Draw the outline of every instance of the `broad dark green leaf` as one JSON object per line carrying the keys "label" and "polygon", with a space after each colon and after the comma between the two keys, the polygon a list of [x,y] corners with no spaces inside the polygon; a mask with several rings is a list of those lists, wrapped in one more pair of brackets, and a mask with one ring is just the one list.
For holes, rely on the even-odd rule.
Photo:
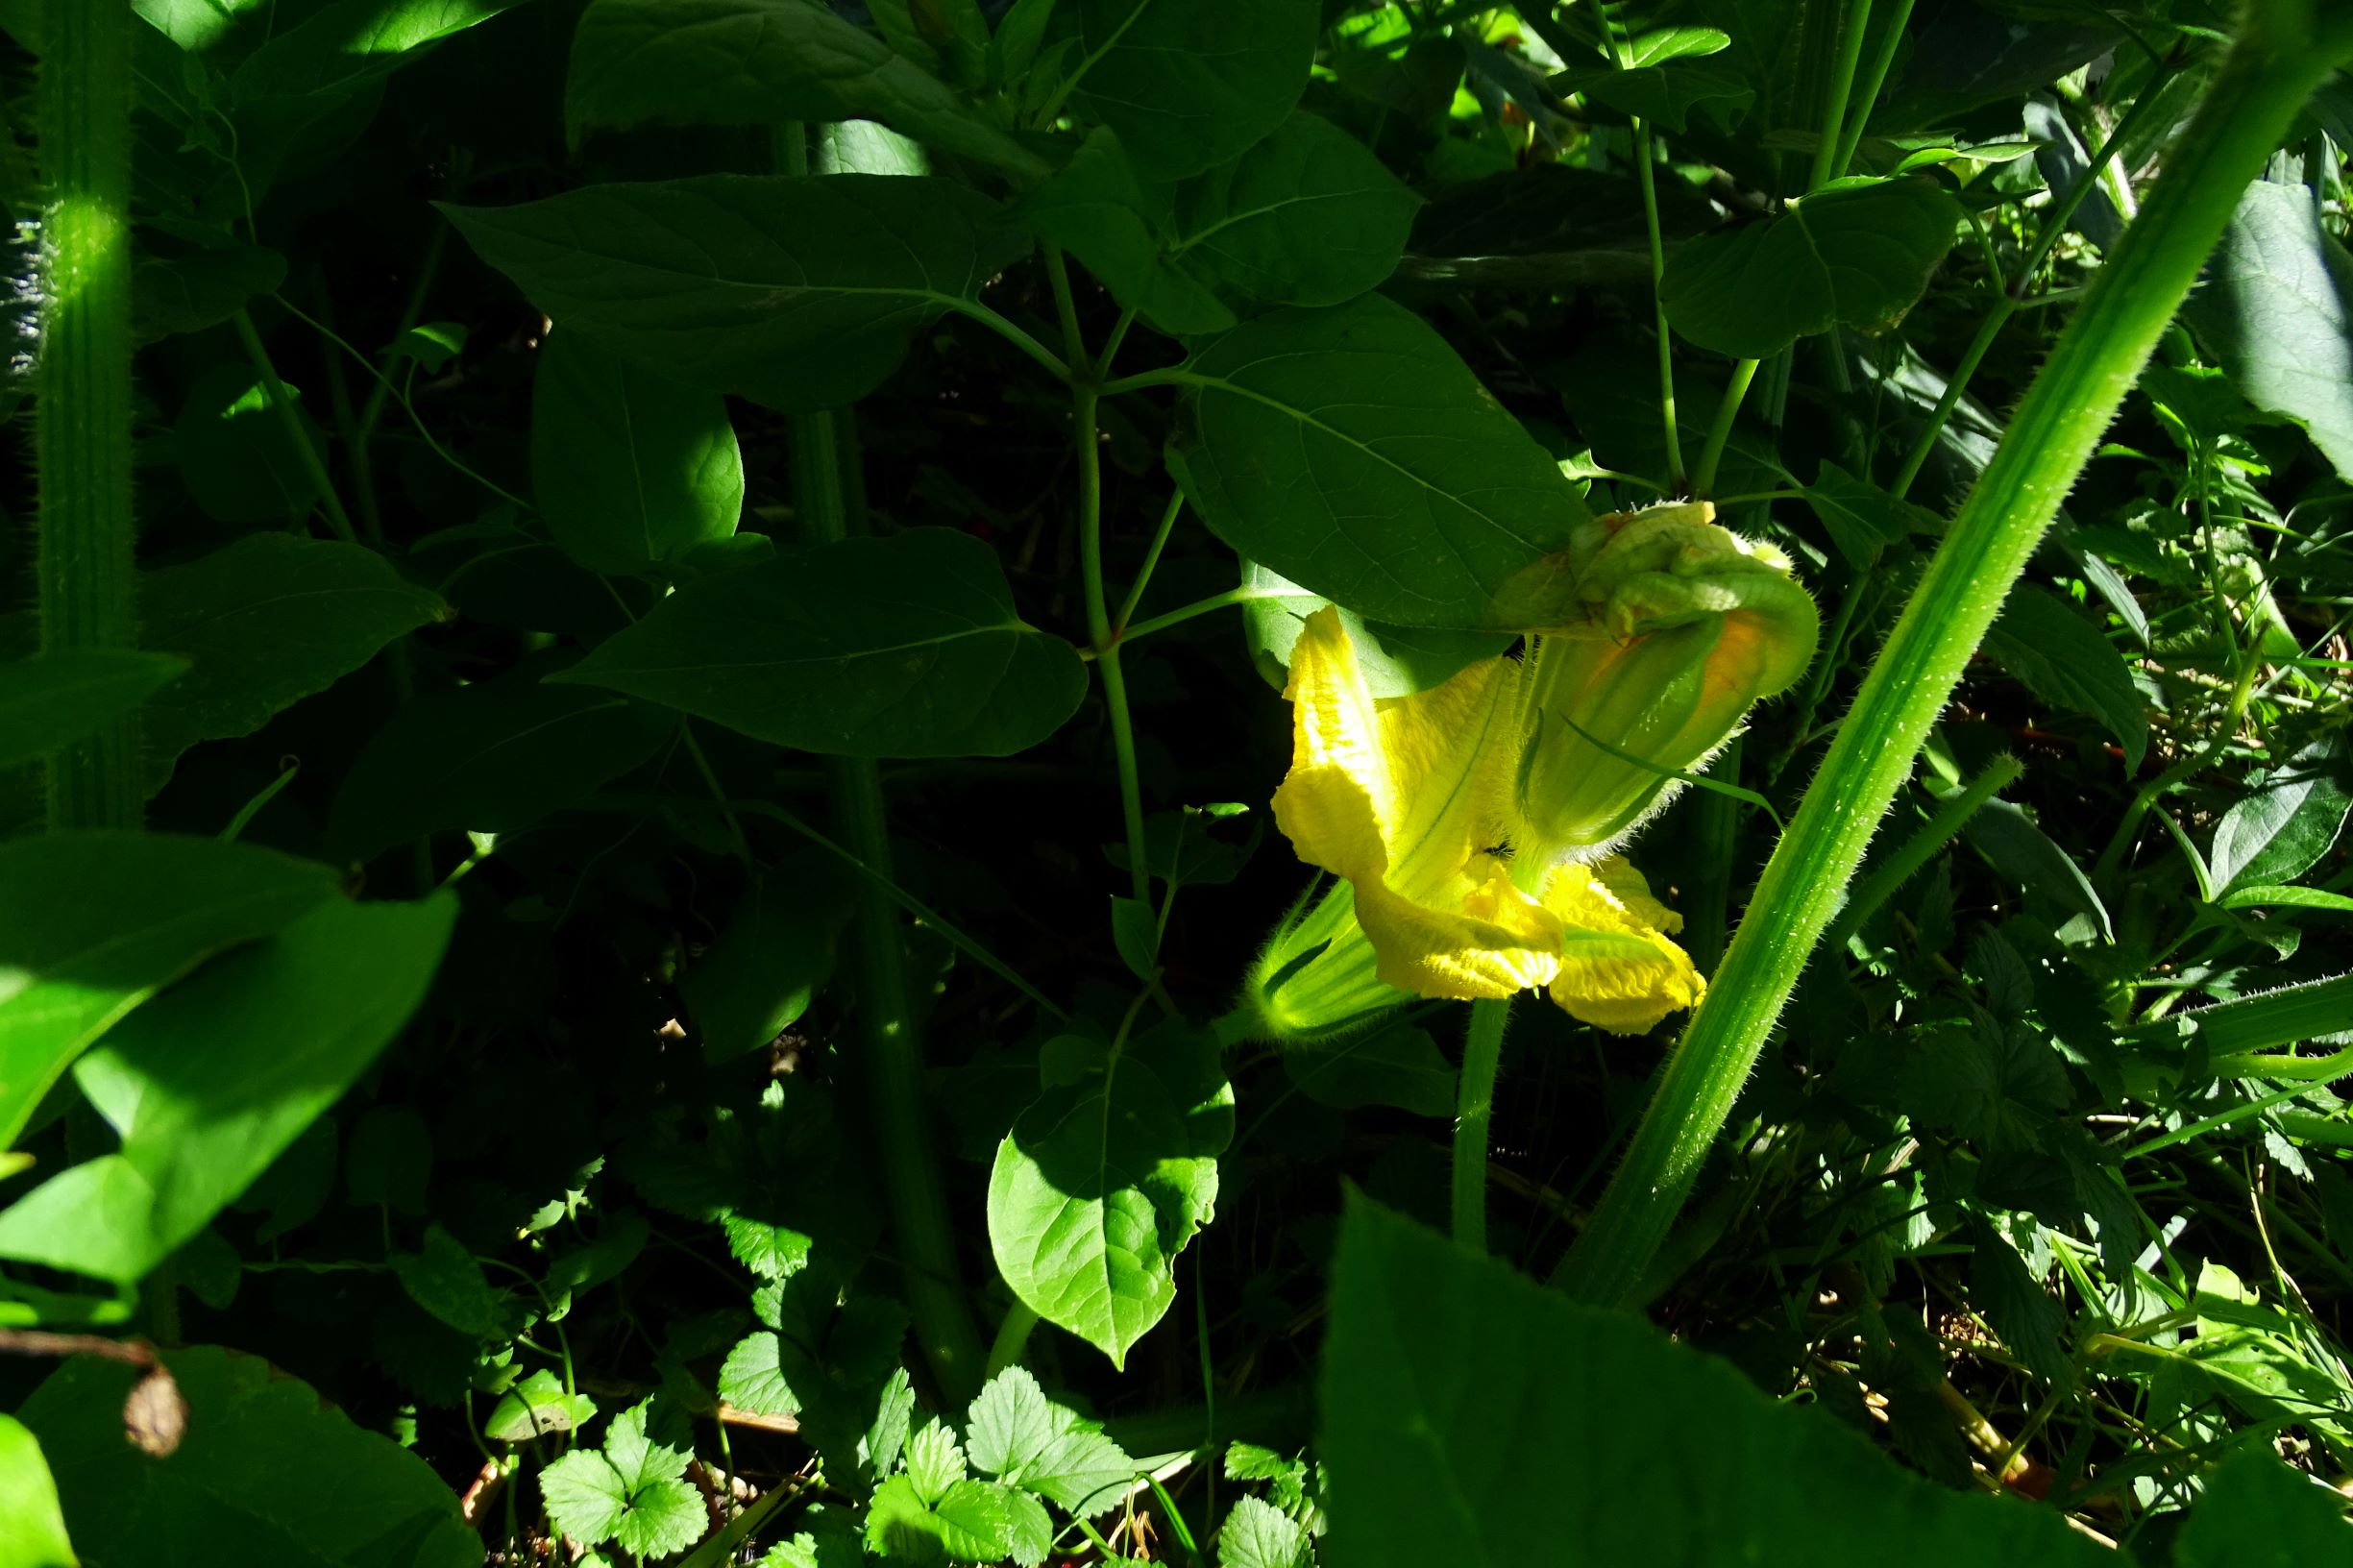
{"label": "broad dark green leaf", "polygon": [[42,654],[0,664],[0,769],[38,759],[94,732],[124,713],[135,711],[149,695],[187,671],[188,661],[171,655],[110,649],[82,649]]}
{"label": "broad dark green leaf", "polygon": [[330,859],[365,860],[397,844],[446,829],[511,833],[593,796],[601,785],[646,763],[674,731],[675,718],[609,692],[547,685],[523,677],[470,686],[422,698],[404,708],[368,742],[335,797],[325,837]]}
{"label": "broad dark green leaf", "polygon": [[1068,719],[1085,692],[1086,674],[1071,646],[1020,621],[993,551],[970,536],[944,529],[919,529],[888,538],[863,538],[778,551],[775,561],[690,584],[551,681],[601,686],[666,704],[778,745],[838,754],[900,757],[1006,755],[1039,743]]}
{"label": "broad dark green leaf", "polygon": [[1469,628],[1505,625],[1495,600],[1511,580],[1567,544],[1588,511],[1556,465],[1431,328],[1406,309],[1375,295],[1328,310],[1287,309],[1246,323],[1210,344],[1183,373],[1187,414],[1169,462],[1213,530],[1246,556],[1368,618],[1413,626]]}
{"label": "broad dark green leaf", "polygon": [[276,289],[285,277],[285,257],[272,249],[232,243],[217,249],[201,249],[174,258],[142,262],[134,273],[135,328],[142,340],[196,331],[227,321],[254,296]]}
{"label": "broad dark green leaf", "polygon": [[330,869],[263,850],[201,839],[116,832],[74,832],[0,843],[0,1150],[12,1143],[41,1097],[77,1054],[159,988],[181,976],[210,953],[276,932],[336,893]]}
{"label": "broad dark green leaf", "polygon": [[[800,179],[709,175],[670,182],[592,186],[514,208],[444,208],[474,247],[561,325],[598,338],[625,356],[691,385],[741,394],[783,409],[846,404],[873,388],[896,366],[914,331],[950,310],[973,310],[982,283],[1027,250],[1029,242],[993,203],[958,182],[854,174]],[[805,11],[803,0],[777,0]]]}
{"label": "broad dark green leaf", "polygon": [[[1371,1568],[1580,1562],[1680,1564],[1682,1568],[1876,1568],[1896,1541],[1917,1568],[2063,1567],[2112,1562],[2114,1556],[2072,1532],[2055,1510],[1945,1489],[1899,1467],[1816,1411],[1778,1405],[1729,1364],[1672,1343],[1635,1315],[1582,1308],[1352,1194],[1341,1231],[1322,1383],[1323,1457],[1330,1469],[1329,1560]],[[1709,1464],[1661,1462],[1683,1449],[1704,1432]]]}
{"label": "broad dark green leaf", "polygon": [[2307,746],[2258,785],[2232,802],[2216,827],[2209,858],[2210,878],[2217,893],[2292,883],[2332,849],[2353,806],[2347,786],[2353,779],[2342,731]]}
{"label": "broad dark green leaf", "polygon": [[673,382],[624,361],[589,337],[558,330],[543,343],[536,364],[531,419],[531,463],[534,499],[557,544],[580,565],[611,576],[668,563],[700,543],[733,536],[743,510],[744,485],[741,452],[720,395]]}
{"label": "broad dark green leaf", "polygon": [[2353,1526],[2346,1523],[2341,1498],[2320,1481],[2290,1470],[2271,1456],[2267,1442],[2244,1442],[2211,1476],[2179,1538],[2175,1560],[2179,1568],[2353,1568]]}
{"label": "broad dark green leaf", "polygon": [[1671,61],[1633,65],[1624,69],[1595,67],[1572,69],[1551,78],[1553,86],[1564,93],[1581,93],[1624,114],[1636,116],[1675,132],[1683,132],[1694,109],[1703,110],[1721,129],[1738,121],[1754,99],[1754,89],[1728,70],[1678,58]]}
{"label": "broad dark green leaf", "polygon": [[1182,177],[1225,162],[1274,130],[1289,114],[1306,86],[1320,21],[1317,0],[1076,0],[1081,25],[1078,105],[1116,132],[1140,164],[1164,178]]}
{"label": "broad dark green leaf", "polygon": [[1375,1105],[1392,1106],[1429,1116],[1451,1116],[1456,1107],[1456,1069],[1426,1030],[1401,1023],[1392,1024],[1335,1041],[1291,1043],[1282,1053],[1286,1074],[1310,1098],[1343,1110]]}
{"label": "broad dark green leaf", "polygon": [[1171,1024],[1126,1043],[1092,1070],[1050,1090],[1024,1112],[999,1147],[990,1185],[987,1217],[993,1252],[1005,1282],[1031,1311],[1103,1350],[1116,1367],[1175,1301],[1175,1257],[1213,1213],[1217,1189],[1216,1158],[1233,1137],[1233,1097],[1213,1041]]}
{"label": "broad dark green leaf", "polygon": [[445,608],[436,595],[401,577],[380,554],[357,546],[267,532],[252,535],[188,564],[146,574],[140,585],[143,646],[192,660],[190,672],[149,700],[142,719],[151,783],[159,787],[180,753],[200,741],[243,736],[261,726],[273,714],[367,663],[384,645],[439,616]]}
{"label": "broad dark green leaf", "polygon": [[1697,345],[1738,358],[1767,358],[1796,340],[1841,325],[1872,333],[1893,328],[1917,302],[1951,244],[1961,212],[1953,199],[1925,175],[1838,181],[1788,206],[1782,214],[1697,237],[1681,246],[1670,259],[1661,286],[1668,316],[1677,332]]}
{"label": "broad dark green leaf", "polygon": [[27,1401],[18,1414],[39,1438],[54,1471],[75,1543],[86,1565],[142,1564],[167,1559],[185,1568],[479,1568],[482,1544],[460,1513],[454,1492],[423,1459],[354,1423],[305,1383],[254,1357],[211,1346],[164,1352],[163,1360],[188,1407],[184,1436],[170,1454],[155,1458],[125,1438],[123,1407],[141,1372],[119,1360],[81,1356],[62,1364]]}
{"label": "broad dark green leaf", "polygon": [[524,0],[334,0],[258,47],[237,69],[233,83],[240,103],[270,96],[316,94],[354,87],[396,69],[416,50],[476,26]]}
{"label": "broad dark green leaf", "polygon": [[2303,186],[2258,182],[2249,188],[2206,270],[2204,282],[2183,311],[2191,326],[2252,404],[2287,416],[2303,426],[2341,477],[2353,480],[2353,255],[2321,229],[2312,194]]}
{"label": "broad dark green leaf", "polygon": [[2006,800],[1992,799],[1971,816],[1963,826],[1963,835],[2004,877],[2073,913],[2090,918],[2105,940],[2114,940],[2114,925],[2101,898],[2075,859],[2050,838],[2023,808]]}
{"label": "broad dark green leaf", "polygon": [[693,1011],[705,1060],[720,1063],[764,1047],[798,1019],[832,972],[838,935],[851,909],[850,889],[829,857],[808,856],[789,863],[746,890],[710,950],[687,968],[678,985]]}
{"label": "broad dark green leaf", "polygon": [[69,1539],[55,1481],[34,1433],[11,1415],[0,1415],[0,1564],[8,1568],[77,1568],[77,1558]]}
{"label": "broad dark green leaf", "polygon": [[2042,700],[2098,720],[2120,744],[2127,775],[2137,773],[2146,749],[2148,699],[2141,693],[2120,649],[2084,615],[2050,592],[2023,583],[2010,593],[1999,619],[1987,634],[1983,649]]}
{"label": "broad dark green leaf", "polygon": [[967,99],[876,37],[810,0],[595,0],[582,15],[574,44],[566,109],[572,126],[626,125],[650,119],[724,124],[875,118],[918,141],[1033,179],[1047,167],[1041,158],[978,113]]}
{"label": "broad dark green leaf", "polygon": [[[318,487],[281,414],[271,407],[267,389],[252,366],[225,360],[205,373],[190,390],[174,426],[173,442],[182,478],[205,513],[221,521],[240,524],[282,523],[306,515],[318,500]],[[323,449],[318,429],[300,405],[299,390],[283,382],[297,402],[298,419],[315,452]]]}
{"label": "broad dark green leaf", "polygon": [[1076,256],[1116,297],[1164,331],[1180,335],[1218,331],[1235,325],[1235,313],[1216,298],[1203,279],[1171,257],[1176,194],[1166,183],[1148,181],[1138,173],[1113,131],[1104,127],[1093,132],[1054,177],[1024,197],[1015,213],[1034,233]]}
{"label": "broad dark green leaf", "polygon": [[439,1321],[477,1340],[493,1340],[510,1335],[516,1328],[510,1316],[511,1298],[492,1286],[474,1253],[437,1223],[429,1226],[418,1252],[393,1254],[389,1259],[393,1274],[411,1300]]}
{"label": "broad dark green leaf", "polygon": [[2075,1371],[2066,1344],[2068,1317],[2063,1308],[2027,1267],[2016,1249],[1983,1219],[1973,1219],[1965,1231],[1973,1249],[1970,1273],[1973,1304],[1983,1313],[1988,1324],[2034,1375],[2062,1387],[2072,1386]]}
{"label": "broad dark green leaf", "polygon": [[1382,283],[1394,271],[1421,202],[1354,137],[1312,114],[1293,114],[1232,163],[1211,169],[1178,187],[1176,257],[1215,283],[1266,303],[1311,306],[1338,305]]}
{"label": "broad dark green leaf", "polygon": [[123,1283],[135,1282],[204,1228],[344,1092],[399,1031],[426,993],[454,921],[455,900],[447,893],[419,903],[355,903],[337,899],[320,904],[268,940],[223,956],[115,1026],[105,1042],[76,1063],[77,1080],[92,1104],[122,1137],[122,1148],[63,1170],[0,1213],[0,1255]]}
{"label": "broad dark green leaf", "polygon": [[1815,482],[1803,489],[1807,502],[1849,565],[1859,569],[1868,566],[1887,545],[1914,533],[1935,533],[1941,527],[1941,520],[1930,510],[1902,500],[1832,463],[1822,463]]}

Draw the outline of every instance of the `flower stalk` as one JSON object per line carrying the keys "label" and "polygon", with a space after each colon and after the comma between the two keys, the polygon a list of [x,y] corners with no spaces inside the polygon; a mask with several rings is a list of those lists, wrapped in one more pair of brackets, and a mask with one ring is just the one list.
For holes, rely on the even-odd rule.
{"label": "flower stalk", "polygon": [[2008,592],[2223,231],[2245,186],[2260,171],[2312,91],[2353,48],[2353,18],[2324,14],[2318,0],[2254,0],[2230,53],[2190,127],[2173,142],[2168,166],[2027,393],[2009,431],[1949,531],[1863,686],[1787,833],[1779,842],[1712,987],[1662,1072],[1653,1102],[1594,1217],[1554,1275],[1578,1299],[1614,1305],[1630,1299],[1684,1201],[1773,1026],[1937,716]]}

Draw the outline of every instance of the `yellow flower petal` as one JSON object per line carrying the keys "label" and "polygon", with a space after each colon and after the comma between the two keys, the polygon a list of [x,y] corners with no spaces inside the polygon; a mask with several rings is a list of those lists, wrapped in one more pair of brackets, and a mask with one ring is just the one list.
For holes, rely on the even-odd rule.
{"label": "yellow flower petal", "polygon": [[1551,980],[1557,969],[1561,932],[1558,919],[1512,886],[1507,868],[1493,856],[1482,856],[1483,875],[1468,885],[1459,905],[1435,907],[1409,899],[1378,884],[1357,886],[1357,917],[1378,956],[1377,976],[1388,985],[1425,996],[1468,999],[1507,997]]}
{"label": "yellow flower petal", "polygon": [[1549,989],[1554,1000],[1578,1018],[1617,1034],[1647,1032],[1670,1013],[1695,1006],[1704,992],[1704,983],[1685,953],[1664,934],[1679,928],[1680,919],[1651,895],[1647,883],[1622,857],[1611,856],[1593,866],[1563,865],[1554,872],[1543,896],[1546,907],[1562,920],[1563,934],[1559,959]]}

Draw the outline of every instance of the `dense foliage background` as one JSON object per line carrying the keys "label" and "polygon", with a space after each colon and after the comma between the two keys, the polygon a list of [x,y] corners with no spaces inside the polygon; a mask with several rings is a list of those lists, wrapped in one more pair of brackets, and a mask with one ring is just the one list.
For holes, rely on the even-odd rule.
{"label": "dense foliage background", "polygon": [[[1858,685],[2039,366],[2171,160],[2236,24],[2205,0],[1667,0],[1498,9],[1428,0],[136,0],[133,39],[138,649],[117,665],[45,665],[34,529],[11,529],[0,700],[0,1564],[53,1565],[41,1454],[82,1562],[756,1561],[1612,1562],[2091,1560],[2103,1540],[2151,1564],[2353,1560],[2339,1514],[2353,1467],[2353,1119],[2331,1085],[2353,1073],[2346,623],[2353,610],[2353,265],[2344,249],[2353,79],[2330,76],[2278,146],[1944,713],[1634,1301],[1652,1326],[1540,1289],[1592,1213],[1677,1027],[1621,1040],[1532,1003],[1513,1014],[1490,1130],[1488,1264],[1395,1217],[1444,1227],[1461,1007],[1426,1002],[1336,1043],[1257,1040],[1235,1002],[1265,936],[1311,884],[1265,812],[1290,754],[1281,659],[1319,590],[1364,618],[1409,691],[1511,639],[1411,607],[1337,554],[1419,548],[1449,506],[1535,464],[1562,519],[1708,494],[1727,525],[1786,550],[1824,611],[1818,659],[1630,848],[1710,972]],[[146,834],[45,832],[41,756],[135,709]],[[28,226],[42,215],[40,6],[12,0],[0,200]],[[1369,478],[1262,411],[1293,395],[1251,367],[1292,359],[1347,450],[1407,453]],[[10,391],[11,515],[36,515],[32,430],[51,394],[32,343]],[[1462,598],[1525,564],[1468,546]],[[24,311],[50,308],[28,232]]]}

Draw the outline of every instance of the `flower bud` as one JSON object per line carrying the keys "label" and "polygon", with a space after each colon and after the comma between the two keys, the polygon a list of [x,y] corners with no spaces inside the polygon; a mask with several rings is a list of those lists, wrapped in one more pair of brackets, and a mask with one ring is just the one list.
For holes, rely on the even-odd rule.
{"label": "flower bud", "polygon": [[1585,619],[1535,634],[1530,650],[1529,741],[1520,757],[1516,803],[1528,848],[1554,857],[1589,860],[1623,839],[1663,800],[1676,773],[1692,772],[1733,735],[1753,702],[1786,689],[1810,662],[1818,636],[1818,612],[1780,553],[1713,525],[1713,507],[1702,502],[1606,519],[1615,531],[1581,576],[1578,592]]}

